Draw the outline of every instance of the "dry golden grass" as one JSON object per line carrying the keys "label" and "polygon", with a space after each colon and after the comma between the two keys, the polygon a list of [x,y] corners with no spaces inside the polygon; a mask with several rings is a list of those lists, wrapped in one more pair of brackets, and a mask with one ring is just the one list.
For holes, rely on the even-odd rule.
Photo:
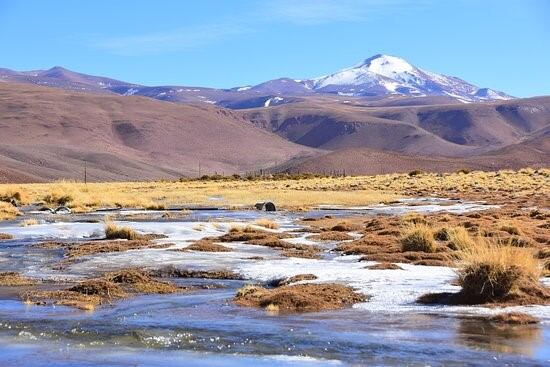
{"label": "dry golden grass", "polygon": [[424,224],[416,223],[407,226],[402,229],[400,238],[401,248],[403,252],[410,251],[415,251],[432,253],[436,251],[437,247],[434,237],[434,230],[429,226]]}
{"label": "dry golden grass", "polygon": [[215,204],[229,207],[250,206],[257,202],[271,200],[280,208],[289,209],[305,209],[323,204],[346,205],[366,205],[383,202],[391,202],[400,197],[427,195],[443,195],[451,193],[455,196],[490,197],[500,200],[527,196],[535,193],[539,195],[549,195],[548,180],[550,176],[550,169],[489,172],[472,172],[468,174],[451,173],[445,174],[426,173],[412,178],[406,174],[393,174],[373,176],[335,177],[316,177],[297,180],[290,179],[272,180],[219,180],[205,181],[195,180],[179,182],[131,182],[85,183],[65,181],[35,184],[0,184],[0,198],[18,193],[24,203],[42,201],[47,201],[53,206],[65,202],[76,212],[87,211],[100,207],[111,207],[115,206],[159,209],[171,205],[213,205],[209,198],[214,196],[222,198]]}
{"label": "dry golden grass", "polygon": [[501,300],[512,292],[517,291],[525,282],[537,284],[541,273],[541,264],[534,256],[533,252],[527,249],[508,246],[502,246],[478,236],[475,241],[475,245],[463,250],[461,255],[463,264],[459,271],[459,283],[462,287],[462,294],[466,297],[471,299],[473,303],[482,303],[494,300]]}
{"label": "dry golden grass", "polygon": [[458,226],[457,227],[453,227],[447,230],[448,235],[449,245],[452,249],[457,250],[466,250],[476,247],[476,242],[470,235],[468,231],[464,227]]}
{"label": "dry golden grass", "polygon": [[109,221],[105,221],[105,239],[120,239],[135,240],[143,237],[136,231],[131,228],[117,225],[113,222]]}
{"label": "dry golden grass", "polygon": [[263,218],[258,220],[253,224],[255,224],[262,227],[270,229],[278,229],[279,227],[278,223],[266,218]]}
{"label": "dry golden grass", "polygon": [[9,203],[1,201],[0,202],[0,220],[10,220],[15,218],[21,214],[18,209]]}

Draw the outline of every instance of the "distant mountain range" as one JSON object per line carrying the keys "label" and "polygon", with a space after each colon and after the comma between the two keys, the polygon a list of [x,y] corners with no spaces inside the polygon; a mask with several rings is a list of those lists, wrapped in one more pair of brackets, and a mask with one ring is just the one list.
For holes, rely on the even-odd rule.
{"label": "distant mountain range", "polygon": [[136,180],[178,177],[217,173],[246,173],[252,171],[325,172],[345,172],[353,174],[403,172],[420,169],[442,172],[463,168],[484,169],[550,166],[550,97],[514,98],[501,92],[475,86],[457,78],[431,73],[392,56],[376,55],[353,67],[328,75],[308,80],[276,79],[258,85],[223,89],[172,86],[150,87],[73,72],[63,68],[22,72],[0,69],[0,182],[47,181],[61,178],[80,179],[86,163],[90,180]]}
{"label": "distant mountain range", "polygon": [[101,93],[111,93],[123,95],[138,95],[167,101],[188,103],[193,102],[212,104],[235,109],[270,106],[299,101],[302,96],[323,95],[341,98],[431,97],[438,96],[465,103],[492,100],[506,100],[514,98],[504,93],[487,88],[480,88],[461,79],[431,72],[419,68],[398,57],[383,55],[376,55],[352,67],[344,69],[332,74],[307,80],[284,78],[272,80],[253,86],[244,86],[227,89],[181,86],[145,86],[107,78],[78,73],[57,66],[47,70],[24,71],[20,72],[7,69],[0,69],[0,79],[54,87],[70,90]]}

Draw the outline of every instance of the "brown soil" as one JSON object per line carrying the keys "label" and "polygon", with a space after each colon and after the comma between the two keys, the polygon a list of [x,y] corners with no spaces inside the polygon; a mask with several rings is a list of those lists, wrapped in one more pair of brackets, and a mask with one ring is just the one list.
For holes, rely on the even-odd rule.
{"label": "brown soil", "polygon": [[216,243],[212,240],[208,239],[202,239],[193,243],[185,248],[177,250],[180,251],[189,251],[210,252],[231,252],[232,249],[222,245]]}
{"label": "brown soil", "polygon": [[318,277],[313,274],[299,274],[294,276],[279,280],[273,285],[277,287],[290,285],[290,284],[302,281],[309,280],[314,280]]}
{"label": "brown soil", "polygon": [[344,232],[332,231],[328,231],[326,232],[322,232],[318,234],[308,236],[307,239],[317,241],[339,241],[352,240],[355,238]]}
{"label": "brown soil", "polygon": [[287,285],[272,289],[268,289],[257,286],[245,286],[238,291],[234,299],[235,303],[242,306],[265,308],[286,312],[312,312],[326,310],[333,310],[348,307],[356,303],[363,302],[367,300],[366,296],[356,293],[352,288],[338,284],[331,283],[321,284],[309,283],[311,284]]}
{"label": "brown soil", "polygon": [[149,272],[150,275],[155,277],[172,278],[189,278],[212,279],[242,280],[244,280],[244,278],[238,274],[228,270],[193,270],[179,269],[175,267],[171,266],[167,266],[160,269],[154,270]]}
{"label": "brown soil", "polygon": [[379,263],[369,266],[365,267],[365,269],[376,270],[402,270],[402,268],[397,265],[393,263],[385,262],[381,262],[383,263]]}
{"label": "brown soil", "polygon": [[8,240],[13,239],[13,235],[6,233],[0,233],[0,240]]}
{"label": "brown soil", "polygon": [[28,286],[37,284],[37,281],[23,276],[16,272],[0,272],[0,286]]}
{"label": "brown soil", "polygon": [[499,314],[489,318],[489,321],[497,323],[511,324],[516,325],[521,325],[536,324],[541,321],[534,317],[527,314],[516,312],[510,312],[506,313]]}

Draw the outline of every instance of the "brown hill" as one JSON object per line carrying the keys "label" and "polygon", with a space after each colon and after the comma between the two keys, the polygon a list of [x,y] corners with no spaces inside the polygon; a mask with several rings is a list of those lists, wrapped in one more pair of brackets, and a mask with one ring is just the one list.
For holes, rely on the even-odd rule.
{"label": "brown hill", "polygon": [[93,180],[138,180],[160,178],[175,178],[185,175],[194,175],[217,172],[222,173],[242,172],[264,168],[284,162],[297,156],[316,154],[316,150],[291,143],[267,131],[246,124],[242,117],[232,111],[205,105],[182,105],[159,101],[143,97],[129,97],[80,93],[51,88],[5,82],[0,82],[0,181],[39,181],[63,178],[83,178],[84,162],[87,162],[88,177]]}
{"label": "brown hill", "polygon": [[534,136],[520,143],[516,144],[475,156],[459,158],[433,157],[395,153],[362,148],[346,149],[332,152],[316,157],[292,161],[278,167],[277,170],[295,173],[345,173],[350,175],[400,173],[405,173],[415,170],[420,170],[434,172],[450,172],[462,169],[479,170],[516,169],[527,167],[537,168],[550,166],[550,129],[545,129]]}
{"label": "brown hill", "polygon": [[445,156],[463,156],[474,155],[517,143],[539,130],[550,125],[550,97],[543,97],[505,101],[464,104],[415,105],[401,106],[384,105],[382,101],[366,103],[357,100],[341,101],[326,98],[308,97],[299,102],[271,107],[245,110],[240,113],[255,124],[297,143],[313,147],[331,150],[337,150],[353,148],[366,148],[410,154]]}

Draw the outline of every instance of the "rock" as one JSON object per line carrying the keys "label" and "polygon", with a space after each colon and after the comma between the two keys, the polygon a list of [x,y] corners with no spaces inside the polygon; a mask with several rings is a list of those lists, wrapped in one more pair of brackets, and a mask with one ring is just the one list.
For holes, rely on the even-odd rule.
{"label": "rock", "polygon": [[260,202],[255,204],[255,208],[258,210],[267,211],[276,211],[276,207],[274,203],[269,201],[265,202]]}

